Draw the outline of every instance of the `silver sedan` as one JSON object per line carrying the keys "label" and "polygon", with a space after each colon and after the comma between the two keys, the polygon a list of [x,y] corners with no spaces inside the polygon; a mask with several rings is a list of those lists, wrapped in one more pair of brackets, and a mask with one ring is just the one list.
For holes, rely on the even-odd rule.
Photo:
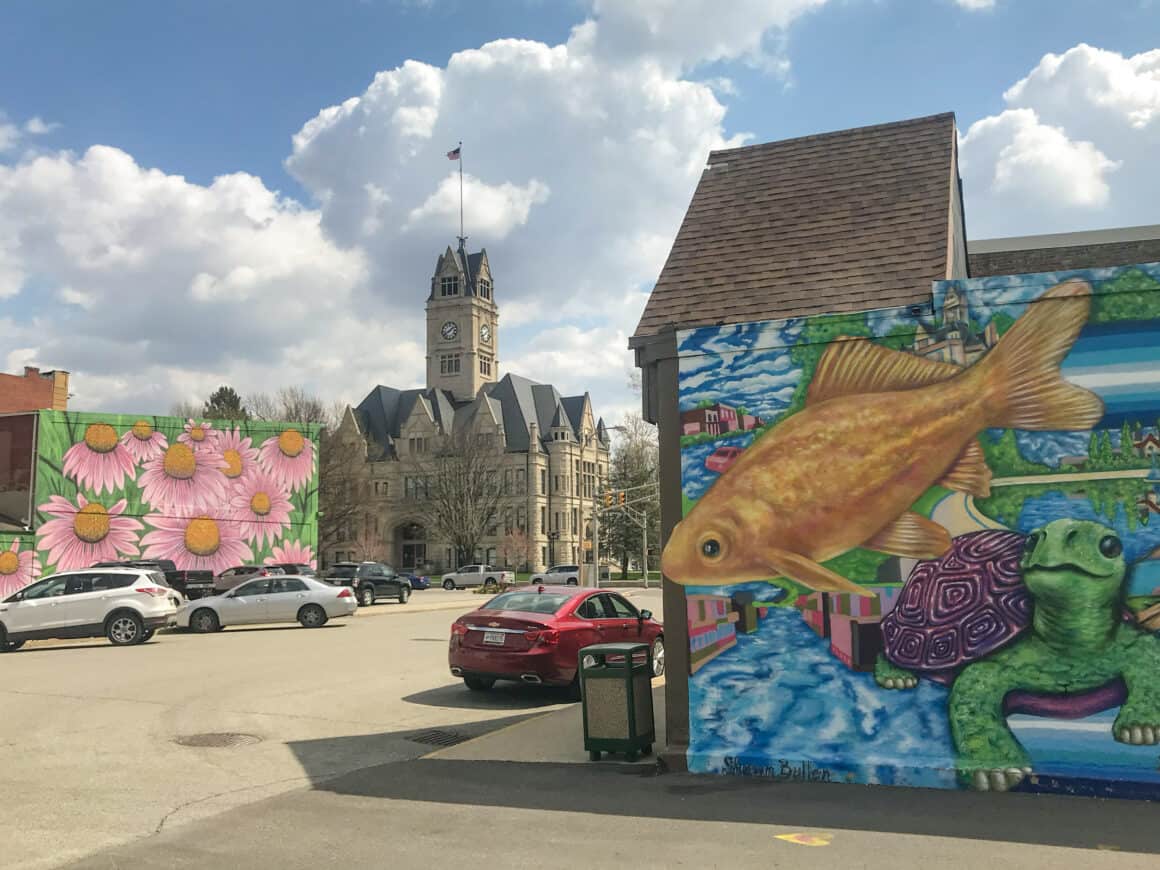
{"label": "silver sedan", "polygon": [[177,610],[176,626],[204,633],[218,631],[230,625],[273,623],[298,621],[302,626],[309,628],[322,627],[329,619],[352,616],[357,610],[357,602],[351,589],[332,585],[305,576],[269,576],[248,581],[223,594],[201,598],[186,603]]}

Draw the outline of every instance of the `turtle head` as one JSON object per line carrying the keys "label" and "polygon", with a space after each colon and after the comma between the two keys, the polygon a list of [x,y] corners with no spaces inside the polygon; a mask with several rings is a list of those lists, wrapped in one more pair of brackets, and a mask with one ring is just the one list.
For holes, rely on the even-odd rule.
{"label": "turtle head", "polygon": [[1036,600],[1078,606],[1092,606],[1109,603],[1119,597],[1126,571],[1122,542],[1115,531],[1095,522],[1070,519],[1058,519],[1034,531],[1028,536],[1020,563],[1024,582]]}

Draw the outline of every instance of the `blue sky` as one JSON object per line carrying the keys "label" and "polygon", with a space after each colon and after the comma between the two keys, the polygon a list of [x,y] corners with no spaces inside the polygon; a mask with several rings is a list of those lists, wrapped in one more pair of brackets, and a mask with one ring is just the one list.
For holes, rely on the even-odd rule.
{"label": "blue sky", "polygon": [[[981,237],[1159,222],[1160,185],[1153,161],[1160,137],[1160,8],[1154,0],[1056,3],[1028,0],[740,0],[720,8],[707,0],[561,0],[283,0],[67,3],[60,0],[8,0],[0,22],[0,369],[31,363],[73,370],[78,407],[156,411],[230,381],[246,392],[290,382],[354,402],[376,382],[410,386],[423,380],[422,297],[435,258],[456,232],[454,169],[442,153],[464,139],[470,244],[488,246],[503,314],[500,368],[554,381],[565,393],[589,389],[610,418],[633,409],[625,344],[671,242],[708,150],[950,110],[958,115],[969,235]],[[243,313],[219,317],[223,301]]]}

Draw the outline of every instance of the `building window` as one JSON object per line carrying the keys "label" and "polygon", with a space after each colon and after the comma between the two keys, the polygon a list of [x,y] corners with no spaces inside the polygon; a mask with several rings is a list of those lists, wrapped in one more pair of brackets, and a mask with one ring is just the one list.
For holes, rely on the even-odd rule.
{"label": "building window", "polygon": [[440,293],[441,297],[459,296],[459,281],[458,277],[444,277],[440,279]]}
{"label": "building window", "polygon": [[548,532],[547,523],[547,511],[546,507],[540,507],[540,528],[542,532]]}
{"label": "building window", "polygon": [[547,475],[547,471],[544,469],[540,469],[540,492],[543,494],[547,494],[548,490]]}
{"label": "building window", "polygon": [[492,361],[490,357],[484,356],[481,355],[479,361],[480,374],[486,376],[490,376],[492,372]]}
{"label": "building window", "polygon": [[457,374],[460,372],[460,354],[442,354],[440,357],[440,370],[442,375]]}
{"label": "building window", "polygon": [[485,278],[479,278],[478,281],[479,293],[480,297],[490,300],[492,295],[492,286],[490,280]]}
{"label": "building window", "polygon": [[572,526],[571,531],[574,533],[579,533],[579,524],[578,509],[573,507],[572,512]]}
{"label": "building window", "polygon": [[419,454],[428,452],[431,439],[422,437],[408,438],[409,452],[413,454]]}
{"label": "building window", "polygon": [[509,496],[512,494],[512,469],[505,469],[504,472],[503,494]]}
{"label": "building window", "polygon": [[521,531],[526,531],[527,520],[526,509],[522,507],[517,508],[516,521],[517,528]]}
{"label": "building window", "polygon": [[515,475],[516,491],[516,495],[526,495],[526,473],[524,469],[516,469]]}
{"label": "building window", "polygon": [[547,566],[548,562],[548,548],[545,546],[541,546],[541,563]]}

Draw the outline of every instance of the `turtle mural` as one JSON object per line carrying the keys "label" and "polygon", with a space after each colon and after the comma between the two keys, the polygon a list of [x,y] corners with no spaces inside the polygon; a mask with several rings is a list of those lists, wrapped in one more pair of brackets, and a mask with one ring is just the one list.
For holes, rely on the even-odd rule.
{"label": "turtle mural", "polygon": [[920,674],[952,685],[947,707],[961,781],[979,790],[1006,790],[1019,784],[1031,772],[1030,759],[1007,725],[1006,716],[1013,712],[1066,717],[1082,716],[1123,704],[1111,730],[1115,740],[1136,745],[1160,743],[1160,688],[1153,679],[1160,670],[1160,639],[1123,618],[1123,589],[1126,573],[1122,544],[1114,531],[1094,522],[1061,518],[1025,536],[1005,531],[987,531],[960,536],[942,558],[920,563],[911,574],[895,609],[883,621],[884,650],[875,667],[875,680],[885,689],[913,689]]}

